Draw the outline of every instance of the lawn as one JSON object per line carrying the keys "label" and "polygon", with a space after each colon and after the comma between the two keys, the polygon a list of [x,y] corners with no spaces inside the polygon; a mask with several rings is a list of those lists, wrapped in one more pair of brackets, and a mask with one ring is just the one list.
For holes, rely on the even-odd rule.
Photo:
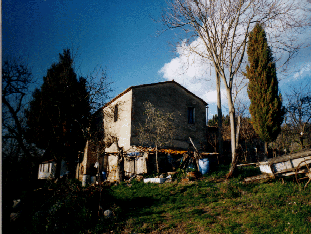
{"label": "lawn", "polygon": [[272,180],[259,183],[243,184],[243,176],[254,174],[254,169],[250,168],[240,169],[236,178],[225,180],[224,176],[227,171],[227,167],[222,167],[218,170],[195,181],[181,182],[180,178],[171,183],[153,184],[134,181],[130,184],[124,183],[112,186],[105,186],[102,191],[100,204],[103,210],[110,209],[113,214],[111,218],[98,217],[99,190],[93,187],[83,188],[75,181],[68,181],[56,184],[49,184],[49,191],[54,191],[49,195],[45,194],[35,201],[28,196],[28,202],[32,201],[31,210],[28,216],[28,221],[21,220],[19,232],[28,233],[35,233],[39,232],[52,233],[305,233],[311,233],[311,185],[304,189],[290,178],[284,181]]}

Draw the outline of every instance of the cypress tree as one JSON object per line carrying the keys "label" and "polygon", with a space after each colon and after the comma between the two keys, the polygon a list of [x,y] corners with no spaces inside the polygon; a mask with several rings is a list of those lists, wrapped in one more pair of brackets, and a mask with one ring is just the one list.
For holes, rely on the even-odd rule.
{"label": "cypress tree", "polygon": [[30,103],[30,108],[26,111],[27,123],[27,132],[28,140],[33,143],[39,148],[44,149],[48,159],[53,158],[57,161],[56,177],[59,177],[60,163],[63,158],[69,163],[71,173],[74,172],[74,166],[78,151],[83,150],[85,143],[85,137],[84,132],[87,128],[90,114],[89,94],[86,87],[86,79],[82,77],[78,78],[73,68],[73,61],[69,50],[64,50],[63,54],[59,54],[59,62],[51,66],[43,80],[44,81],[40,89],[36,89],[33,95],[33,99]]}
{"label": "cypress tree", "polygon": [[256,24],[256,25],[250,34],[247,50],[249,64],[247,66],[245,75],[249,80],[248,93],[251,103],[249,109],[251,116],[253,126],[256,132],[265,143],[265,153],[267,153],[267,149],[268,143],[274,141],[277,137],[281,129],[281,126],[285,112],[284,108],[282,105],[281,95],[278,90],[278,82],[276,74],[276,68],[271,49],[268,45],[265,32],[263,28],[260,24]]}

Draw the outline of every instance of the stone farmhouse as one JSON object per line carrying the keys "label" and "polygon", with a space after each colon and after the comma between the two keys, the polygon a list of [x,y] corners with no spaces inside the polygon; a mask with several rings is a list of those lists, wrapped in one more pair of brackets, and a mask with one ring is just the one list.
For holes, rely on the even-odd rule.
{"label": "stone farmhouse", "polygon": [[[161,151],[165,157],[179,153],[187,152],[190,143],[189,136],[198,149],[206,144],[207,115],[208,107],[206,102],[173,80],[169,81],[130,87],[115,97],[102,108],[98,110],[94,119],[98,130],[97,134],[101,131],[101,140],[106,143],[110,141],[110,144],[105,144],[104,153],[99,147],[99,142],[93,141],[88,141],[84,150],[83,161],[78,164],[76,176],[81,180],[83,176],[94,175],[95,171],[94,167],[99,166],[101,171],[105,171],[108,175],[108,180],[113,181],[119,179],[117,169],[120,162],[120,150],[123,158],[122,167],[125,176],[129,177],[135,174],[141,174],[150,171],[150,167],[146,165],[155,159],[151,156],[154,154],[153,145],[141,147],[138,137],[138,130],[140,123],[144,123],[146,119],[144,102],[150,102],[157,109],[165,113],[172,113],[175,117],[174,124],[175,132],[170,145],[166,145]],[[99,158],[100,165],[96,164]]]}

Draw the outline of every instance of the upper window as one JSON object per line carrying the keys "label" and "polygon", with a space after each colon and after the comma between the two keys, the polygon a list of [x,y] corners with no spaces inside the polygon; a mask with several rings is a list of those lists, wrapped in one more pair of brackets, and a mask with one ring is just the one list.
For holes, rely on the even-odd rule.
{"label": "upper window", "polygon": [[115,123],[118,119],[118,105],[115,105],[114,110],[114,121]]}
{"label": "upper window", "polygon": [[188,124],[194,124],[195,122],[195,108],[193,107],[188,107]]}

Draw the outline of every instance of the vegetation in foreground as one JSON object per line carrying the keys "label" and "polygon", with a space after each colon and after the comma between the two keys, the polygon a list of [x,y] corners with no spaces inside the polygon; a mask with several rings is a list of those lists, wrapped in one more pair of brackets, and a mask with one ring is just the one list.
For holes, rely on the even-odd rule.
{"label": "vegetation in foreground", "polygon": [[56,183],[46,184],[45,188],[24,196],[23,212],[21,218],[12,225],[20,233],[169,233],[311,233],[311,185],[303,190],[292,178],[282,181],[267,181],[260,183],[246,184],[242,183],[243,177],[250,176],[258,171],[250,167],[239,170],[240,177],[226,181],[224,177],[229,167],[223,167],[219,170],[211,173],[196,181],[182,182],[178,178],[175,182],[160,184],[145,184],[141,182],[134,181],[130,184],[124,183],[114,186],[103,186],[101,204],[103,210],[110,209],[114,215],[108,219],[102,215],[98,217],[99,195],[99,189],[91,186],[83,189],[78,182],[69,180]]}

